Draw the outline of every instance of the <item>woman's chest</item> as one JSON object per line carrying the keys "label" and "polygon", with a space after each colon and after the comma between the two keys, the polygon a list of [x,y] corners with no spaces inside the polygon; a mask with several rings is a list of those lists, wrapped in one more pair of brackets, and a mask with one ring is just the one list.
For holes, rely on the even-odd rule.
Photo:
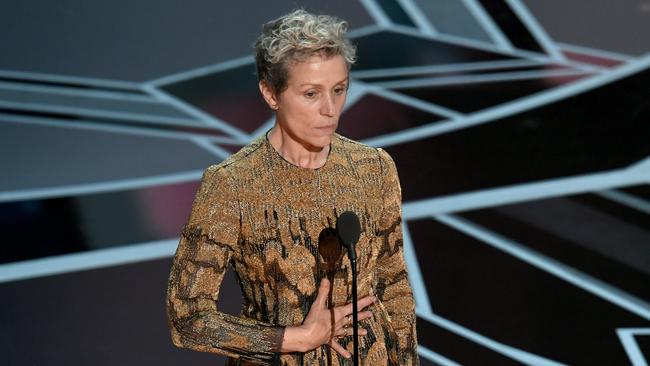
{"label": "woman's chest", "polygon": [[242,200],[241,211],[240,257],[244,263],[249,263],[248,268],[255,266],[260,268],[259,276],[266,276],[265,281],[280,280],[298,285],[310,277],[309,283],[313,283],[313,279],[328,275],[348,278],[350,272],[347,251],[341,244],[336,234],[336,220],[344,211],[352,211],[358,216],[361,230],[356,249],[359,267],[372,268],[381,244],[377,237],[377,227],[382,211],[382,198],[379,192],[354,179],[340,179],[335,182],[325,179],[315,180],[286,180],[281,188],[276,190],[266,186],[268,194],[250,200]]}

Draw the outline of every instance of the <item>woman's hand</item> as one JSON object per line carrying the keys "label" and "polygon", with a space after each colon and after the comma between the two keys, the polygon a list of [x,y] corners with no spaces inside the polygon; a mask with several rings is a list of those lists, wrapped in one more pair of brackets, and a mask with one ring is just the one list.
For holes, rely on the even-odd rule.
{"label": "woman's hand", "polygon": [[[312,304],[309,313],[300,327],[286,327],[281,351],[288,352],[297,351],[306,352],[326,343],[345,358],[350,358],[351,354],[337,342],[337,336],[352,335],[352,316],[353,308],[352,303],[332,308],[328,307],[327,300],[330,288],[330,284],[327,279],[323,279],[320,284],[316,300]],[[358,315],[359,320],[370,318],[373,313],[362,310],[376,301],[374,296],[368,296],[358,300],[357,305],[359,310]],[[367,331],[359,327],[359,335],[366,335]]]}

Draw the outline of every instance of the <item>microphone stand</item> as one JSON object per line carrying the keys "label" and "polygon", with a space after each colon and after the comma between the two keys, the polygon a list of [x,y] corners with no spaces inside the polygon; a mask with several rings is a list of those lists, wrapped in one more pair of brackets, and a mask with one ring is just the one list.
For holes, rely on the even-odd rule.
{"label": "microphone stand", "polygon": [[350,260],[352,271],[352,296],[353,312],[352,316],[353,320],[353,339],[354,349],[353,358],[354,366],[359,366],[359,354],[358,333],[358,308],[357,301],[358,297],[357,290],[357,281],[356,260],[356,256],[353,250],[349,252]]}
{"label": "microphone stand", "polygon": [[359,366],[359,351],[358,328],[358,304],[357,277],[356,252],[355,247],[360,235],[361,229],[358,216],[353,211],[346,211],[340,215],[337,219],[336,227],[337,233],[341,242],[347,249],[348,255],[350,262],[352,274],[352,306],[353,310],[352,314],[353,324],[353,343],[354,347],[353,358],[354,366]]}

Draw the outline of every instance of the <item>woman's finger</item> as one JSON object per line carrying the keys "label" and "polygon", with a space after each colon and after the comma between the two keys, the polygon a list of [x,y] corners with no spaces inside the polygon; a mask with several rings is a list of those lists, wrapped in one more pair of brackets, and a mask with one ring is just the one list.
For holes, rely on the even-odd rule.
{"label": "woman's finger", "polygon": [[373,296],[368,296],[358,300],[357,304],[358,310],[361,310],[372,304],[376,301],[376,298]]}
{"label": "woman's finger", "polygon": [[327,278],[323,278],[320,283],[317,296],[314,302],[314,303],[320,305],[322,309],[327,307],[327,299],[328,297],[330,284],[328,279]]}
{"label": "woman's finger", "polygon": [[[372,296],[367,296],[357,301],[357,306],[358,310],[361,310],[368,306],[372,304],[376,301],[376,297]],[[350,314],[353,312],[353,308],[352,303],[347,304],[342,306],[344,315]]]}
{"label": "woman's finger", "polygon": [[[351,326],[347,328],[347,334],[345,331],[341,331],[339,335],[342,336],[352,336],[353,334],[353,327]],[[367,335],[367,331],[365,328],[361,328],[361,326],[358,330],[358,336],[363,336]]]}
{"label": "woman's finger", "polygon": [[361,320],[368,319],[372,317],[372,312],[368,311],[360,311],[358,314],[358,320]]}
{"label": "woman's finger", "polygon": [[352,356],[350,352],[348,351],[338,343],[335,339],[331,339],[330,343],[330,347],[340,354],[344,357],[346,358],[350,358]]}
{"label": "woman's finger", "polygon": [[[353,334],[353,327],[351,326],[349,327],[347,327],[347,333],[344,329],[346,328],[341,328],[341,331],[337,332],[338,334],[336,335],[341,336],[352,336]],[[363,336],[367,335],[367,331],[365,328],[361,328],[361,326],[358,330],[358,334],[359,336]]]}

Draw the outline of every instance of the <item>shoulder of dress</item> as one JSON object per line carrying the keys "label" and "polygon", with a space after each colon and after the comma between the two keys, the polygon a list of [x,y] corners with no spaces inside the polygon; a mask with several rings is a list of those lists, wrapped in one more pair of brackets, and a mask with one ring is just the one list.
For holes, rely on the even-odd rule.
{"label": "shoulder of dress", "polygon": [[389,164],[394,164],[393,158],[390,155],[387,151],[381,148],[376,148],[376,150],[380,158],[384,163]]}
{"label": "shoulder of dress", "polygon": [[336,138],[341,142],[342,148],[348,152],[353,153],[357,155],[367,155],[369,159],[375,158],[378,164],[382,165],[389,165],[393,164],[393,160],[389,153],[385,150],[379,147],[373,147],[358,141],[353,140],[338,134],[335,134]]}
{"label": "shoulder of dress", "polygon": [[255,154],[259,152],[263,142],[260,138],[256,138],[238,151],[232,154],[221,162],[210,166],[206,170],[206,172],[216,173],[217,172],[225,173],[227,172],[231,174],[240,169],[249,166]]}
{"label": "shoulder of dress", "polygon": [[376,156],[380,148],[376,148],[366,144],[346,137],[339,134],[335,133],[334,136],[338,141],[343,149],[349,152],[358,153],[365,153],[370,154]]}

